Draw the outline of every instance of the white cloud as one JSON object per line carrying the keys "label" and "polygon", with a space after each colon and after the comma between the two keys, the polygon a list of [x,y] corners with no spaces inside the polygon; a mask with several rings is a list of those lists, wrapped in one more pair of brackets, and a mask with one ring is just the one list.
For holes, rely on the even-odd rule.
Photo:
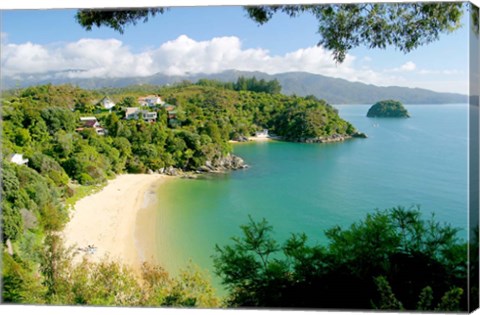
{"label": "white cloud", "polygon": [[415,70],[416,70],[416,64],[410,60],[399,67],[384,70],[384,72],[411,72]]}
{"label": "white cloud", "polygon": [[[29,42],[21,44],[11,44],[2,41],[1,68],[4,76],[33,75],[41,76],[45,79],[52,77],[86,78],[95,77],[114,78],[152,75],[156,73],[164,73],[170,75],[181,75],[191,73],[214,73],[231,69],[249,71],[259,71],[271,74],[286,72],[302,71],[371,84],[386,86],[391,85],[407,85],[408,81],[401,75],[416,72],[416,64],[410,61],[397,68],[381,71],[373,71],[365,62],[371,60],[367,57],[357,61],[355,56],[347,54],[345,61],[339,65],[334,62],[331,52],[317,46],[299,49],[282,55],[273,55],[267,50],[260,48],[243,49],[240,39],[234,36],[213,38],[205,41],[196,41],[183,34],[175,39],[136,54],[120,41],[115,39],[82,39],[75,42],[40,45]],[[2,40],[7,37],[2,33]]]}
{"label": "white cloud", "polygon": [[63,45],[48,45],[44,46],[28,42],[20,45],[14,44],[9,44],[3,45],[2,49],[1,64],[3,73],[8,76],[20,74],[38,74],[62,71],[71,77],[121,77],[135,75],[147,75],[151,73],[148,70],[150,60],[147,55],[141,54],[135,55],[119,41],[114,39],[107,40],[89,39],[83,39],[76,42],[70,43]]}
{"label": "white cloud", "polygon": [[418,71],[418,73],[422,75],[459,75],[466,74],[462,71],[456,70],[457,69],[435,70],[430,70],[423,69]]}
{"label": "white cloud", "polygon": [[409,61],[407,62],[400,67],[400,70],[403,71],[414,71],[416,68],[416,64],[411,61]]}
{"label": "white cloud", "polygon": [[29,42],[21,44],[3,44],[1,62],[3,73],[9,76],[21,74],[39,74],[62,71],[72,77],[111,77],[144,76],[150,75],[160,72],[172,75],[180,75],[188,73],[214,73],[229,69],[233,69],[249,71],[262,71],[270,74],[291,71],[303,71],[337,77],[350,78],[358,76],[352,68],[355,57],[348,55],[342,64],[336,64],[333,60],[330,52],[320,47],[311,47],[297,50],[281,56],[270,55],[269,51],[261,48],[251,49],[244,49],[239,38],[234,36],[214,38],[207,41],[196,41],[184,35],[165,43],[156,48],[139,53],[134,53],[119,40],[82,39],[78,41],[64,44],[46,45],[40,45]]}

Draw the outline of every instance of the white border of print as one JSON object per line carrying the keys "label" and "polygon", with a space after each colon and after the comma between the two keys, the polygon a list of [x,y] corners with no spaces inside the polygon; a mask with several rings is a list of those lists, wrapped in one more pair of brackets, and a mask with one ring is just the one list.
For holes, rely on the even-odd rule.
{"label": "white border of print", "polygon": [[[0,10],[27,9],[64,9],[87,8],[129,8],[133,7],[176,6],[206,6],[272,4],[287,4],[338,3],[360,3],[367,1],[351,0],[332,0],[328,1],[308,0],[201,0],[194,1],[190,0],[98,0],[83,0],[77,1],[55,0],[2,0],[0,3]],[[312,312],[313,310],[304,311],[264,310],[236,310],[206,309],[181,309],[159,308],[95,307],[43,306],[21,305],[8,305],[2,304],[0,307],[0,313],[5,314],[13,314],[17,312],[40,315],[46,314],[51,315],[63,314],[67,313],[70,315],[85,314],[118,315],[149,315],[154,314],[183,315],[188,314],[201,315],[205,315],[214,313],[224,315],[232,314],[239,315],[261,315],[265,314],[272,315],[288,315],[303,314]],[[343,314],[347,315],[362,314],[368,314],[368,312],[338,312],[314,311],[315,314]],[[410,2],[401,0],[366,0],[369,2]],[[467,1],[449,0],[433,1],[436,2],[465,2]],[[470,1],[480,7],[480,0],[470,0]],[[375,314],[401,314],[399,313],[387,313],[375,312]],[[480,311],[476,310],[475,314],[479,315]],[[0,29],[1,27],[1,11],[0,13]]]}
{"label": "white border of print", "polygon": [[[199,0],[195,1],[189,0],[117,0],[82,0],[76,1],[54,0],[44,0],[40,1],[30,0],[4,0],[0,2],[0,9],[52,9],[99,8],[117,8],[146,7],[163,6],[167,7],[180,6],[222,6],[268,4],[291,4],[334,3],[350,3],[373,2],[411,2],[402,0],[369,0],[365,1],[353,0],[332,0],[328,1],[310,0]],[[458,0],[428,0],[431,2],[469,2]],[[480,0],[470,0],[470,1],[480,7]]]}

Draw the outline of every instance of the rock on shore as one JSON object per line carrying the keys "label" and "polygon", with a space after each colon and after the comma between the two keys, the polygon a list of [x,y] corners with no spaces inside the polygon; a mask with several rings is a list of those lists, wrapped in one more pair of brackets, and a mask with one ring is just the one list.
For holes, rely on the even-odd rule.
{"label": "rock on shore", "polygon": [[245,163],[243,159],[239,157],[229,153],[225,157],[218,159],[214,161],[208,161],[202,166],[197,171],[204,172],[226,172],[224,171],[243,169],[249,167]]}
{"label": "rock on shore", "polygon": [[249,167],[242,158],[229,153],[225,157],[211,161],[206,161],[205,165],[200,166],[199,168],[193,171],[185,171],[181,169],[170,166],[168,167],[162,168],[157,171],[153,171],[149,170],[149,173],[153,174],[154,173],[162,174],[170,176],[178,176],[184,178],[188,178],[192,179],[197,178],[198,173],[221,173],[229,171],[234,170],[244,169]]}
{"label": "rock on shore", "polygon": [[300,139],[296,142],[313,143],[325,143],[340,142],[353,138],[366,138],[368,137],[365,133],[357,131],[356,132],[350,135],[333,134],[333,135],[322,137],[312,138]]}

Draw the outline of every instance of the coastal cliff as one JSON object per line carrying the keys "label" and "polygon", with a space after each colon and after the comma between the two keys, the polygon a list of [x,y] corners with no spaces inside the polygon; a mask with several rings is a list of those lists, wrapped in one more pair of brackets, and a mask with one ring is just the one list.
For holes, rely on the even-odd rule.
{"label": "coastal cliff", "polygon": [[213,161],[207,161],[204,165],[197,169],[197,171],[204,172],[223,172],[231,170],[235,170],[248,168],[243,159],[233,154],[230,153],[225,156],[212,162]]}
{"label": "coastal cliff", "polygon": [[213,161],[207,160],[205,164],[192,171],[186,171],[179,168],[172,167],[172,166],[159,169],[158,171],[154,171],[150,170],[149,173],[155,173],[162,174],[170,176],[179,176],[185,178],[196,178],[196,174],[207,173],[222,173],[234,170],[244,169],[249,167],[243,159],[233,154],[229,153],[223,157],[216,159]]}

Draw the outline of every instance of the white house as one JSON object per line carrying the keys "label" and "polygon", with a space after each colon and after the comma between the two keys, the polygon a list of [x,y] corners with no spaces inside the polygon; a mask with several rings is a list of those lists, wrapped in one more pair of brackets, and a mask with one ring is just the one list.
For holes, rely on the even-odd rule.
{"label": "white house", "polygon": [[148,122],[152,122],[156,121],[157,117],[157,113],[155,112],[150,112],[145,110],[141,110],[137,107],[128,107],[126,110],[125,115],[125,119],[129,120],[132,119],[137,119],[140,117],[140,113],[141,114],[144,121]]}
{"label": "white house", "polygon": [[100,103],[102,107],[109,110],[115,106],[115,103],[106,96],[98,103]]}
{"label": "white house", "polygon": [[24,165],[24,164],[28,163],[28,159],[24,159],[22,154],[14,153],[10,158],[10,162],[20,165]]}
{"label": "white house", "polygon": [[148,106],[150,107],[158,105],[162,105],[165,103],[159,96],[153,95],[149,95],[147,96],[138,98],[138,103],[142,106]]}

